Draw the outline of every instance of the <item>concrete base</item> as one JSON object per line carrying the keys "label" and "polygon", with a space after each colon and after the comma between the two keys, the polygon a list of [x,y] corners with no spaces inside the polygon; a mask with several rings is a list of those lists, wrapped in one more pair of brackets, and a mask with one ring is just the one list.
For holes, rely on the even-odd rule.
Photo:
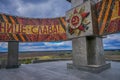
{"label": "concrete base", "polygon": [[110,68],[112,66],[110,65],[112,64],[108,63],[104,65],[93,65],[81,66],[77,67],[75,66],[71,63],[67,63],[67,68],[70,69],[78,69],[84,71],[86,71],[94,73],[99,73],[105,70]]}
{"label": "concrete base", "polygon": [[87,72],[82,71],[73,69],[67,69],[66,64],[68,63],[72,63],[72,61],[56,61],[54,62],[39,63],[35,64],[27,64],[21,65],[21,67],[20,68],[7,70],[8,69],[1,69],[0,72],[0,80],[120,80],[120,63],[118,62],[111,62],[111,68],[102,72],[102,73],[97,74],[93,73]]}
{"label": "concrete base", "polygon": [[19,68],[20,65],[14,65],[10,66],[8,65],[7,64],[6,69],[10,69]]}

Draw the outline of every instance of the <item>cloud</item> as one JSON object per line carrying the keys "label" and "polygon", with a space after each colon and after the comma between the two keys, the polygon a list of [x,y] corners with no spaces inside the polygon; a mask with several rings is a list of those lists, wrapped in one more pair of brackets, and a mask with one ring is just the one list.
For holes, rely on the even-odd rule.
{"label": "cloud", "polygon": [[20,48],[20,51],[50,51],[63,50],[71,50],[71,48],[67,48],[61,47],[57,48],[51,47],[46,47],[48,48],[45,47],[43,48],[39,46],[26,46],[28,47],[24,46],[23,48]]}
{"label": "cloud", "polygon": [[71,41],[65,41],[61,42],[42,42],[28,43],[20,43],[20,48],[19,46],[20,50],[21,51],[45,51],[58,50],[71,50],[72,49],[72,45]]}
{"label": "cloud", "polygon": [[7,49],[8,47],[8,43],[4,42],[0,42],[0,52],[5,52],[9,50]]}
{"label": "cloud", "polygon": [[46,47],[47,46],[66,46],[64,45],[68,46],[71,46],[72,45],[71,41],[64,41],[62,42],[46,42],[44,43]]}
{"label": "cloud", "polygon": [[57,43],[49,42],[45,42],[45,44],[44,42],[45,46],[61,46],[65,44],[62,42]]}
{"label": "cloud", "polygon": [[[35,1],[31,0],[5,0],[1,3],[2,5],[0,7],[1,7],[0,9],[3,9],[1,10],[0,11],[3,12],[14,15],[27,17],[42,18],[54,17],[65,16],[65,12],[71,8],[71,4],[69,3],[65,0],[33,0]],[[9,3],[7,6],[6,3]]]}
{"label": "cloud", "polygon": [[8,48],[8,43],[4,42],[0,42],[0,48]]}
{"label": "cloud", "polygon": [[103,39],[104,44],[104,48],[107,49],[120,49],[120,33],[116,34],[112,34],[107,36],[107,38]]}

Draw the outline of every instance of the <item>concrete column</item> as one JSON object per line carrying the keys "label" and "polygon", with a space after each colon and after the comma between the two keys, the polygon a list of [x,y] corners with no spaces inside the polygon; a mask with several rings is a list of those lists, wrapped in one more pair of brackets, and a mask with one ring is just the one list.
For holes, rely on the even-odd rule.
{"label": "concrete column", "polygon": [[[77,67],[82,66],[84,66],[88,64],[87,57],[87,46],[86,37],[80,37],[82,38],[78,38],[72,39],[72,47],[73,61],[73,65]],[[85,1],[83,0],[71,0],[72,7],[75,7],[83,3]]]}
{"label": "concrete column", "polygon": [[[73,50],[72,48],[73,60],[73,65],[69,64],[68,65],[67,67],[70,68],[75,68],[73,67],[83,70],[85,70],[93,72],[100,72],[110,67],[110,64],[107,64],[105,63],[104,52],[102,39],[101,37],[91,36],[87,36],[85,37],[77,38],[72,40],[72,46]],[[71,0],[72,6],[73,7],[77,6],[81,4],[85,1],[87,0]]]}
{"label": "concrete column", "polygon": [[[102,38],[98,37],[90,36],[88,37],[83,37],[75,39],[72,40],[73,55],[73,64],[76,65],[83,65],[81,66],[90,65],[101,65],[105,64],[104,53],[103,44],[102,42]],[[88,0],[71,0],[72,6],[73,7],[77,6],[81,4],[86,1]],[[98,1],[96,0],[91,0],[94,1]]]}
{"label": "concrete column", "polygon": [[73,63],[75,66],[79,66],[94,65],[104,65],[105,64],[104,51],[103,47],[102,38],[98,37],[88,36],[90,37],[83,37],[75,39],[72,40],[72,48],[73,52],[72,50],[73,56]]}
{"label": "concrete column", "polygon": [[91,37],[92,36],[88,37],[85,38],[87,38],[86,42],[87,40],[87,55],[88,65],[104,65],[105,64],[104,51],[102,39],[101,37],[93,37],[95,36]]}
{"label": "concrete column", "polygon": [[18,61],[18,57],[19,47],[19,42],[17,41],[9,41],[8,44],[8,57],[7,64],[6,68],[15,68],[19,67]]}
{"label": "concrete column", "polygon": [[84,65],[84,66],[88,64],[87,57],[87,48],[86,37],[80,37],[82,38],[77,38],[72,40],[72,49],[73,59],[73,63],[75,66],[79,66]]}

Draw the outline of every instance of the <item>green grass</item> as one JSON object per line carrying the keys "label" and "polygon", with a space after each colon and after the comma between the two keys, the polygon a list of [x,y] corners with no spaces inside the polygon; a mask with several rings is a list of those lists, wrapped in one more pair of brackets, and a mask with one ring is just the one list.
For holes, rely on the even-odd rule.
{"label": "green grass", "polygon": [[66,53],[68,54],[61,54],[55,55],[41,56],[32,57],[30,58],[31,57],[27,58],[27,57],[24,59],[19,59],[19,62],[22,64],[29,64],[34,60],[47,60],[60,59],[71,59],[72,55],[73,54]]}

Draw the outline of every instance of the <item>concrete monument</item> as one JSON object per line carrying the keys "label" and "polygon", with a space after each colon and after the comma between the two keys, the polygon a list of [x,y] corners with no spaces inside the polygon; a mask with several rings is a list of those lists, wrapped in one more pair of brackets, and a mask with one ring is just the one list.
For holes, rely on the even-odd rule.
{"label": "concrete monument", "polygon": [[[70,68],[77,68],[81,70],[84,70],[94,72],[100,72],[106,69],[110,68],[110,64],[106,64],[104,56],[104,51],[103,46],[102,37],[98,36],[93,33],[94,31],[93,32],[94,28],[94,25],[93,25],[96,21],[92,19],[96,16],[93,17],[92,10],[90,9],[94,8],[95,10],[95,2],[94,2],[90,0],[86,1],[87,2],[80,0],[71,0],[72,5],[73,9],[71,10],[74,10],[79,7],[79,10],[85,5],[87,9],[86,8],[85,12],[89,12],[89,15],[86,15],[90,17],[88,17],[88,21],[92,22],[88,24],[88,27],[91,29],[87,32],[88,31],[84,32],[83,31],[84,36],[81,34],[77,35],[78,38],[74,38],[75,37],[77,36],[73,36],[71,37],[72,34],[70,33],[71,32],[67,33],[69,38],[73,38],[72,41],[72,45],[73,51],[72,50],[73,56],[73,64],[68,64],[67,67]],[[81,23],[82,23],[81,21],[82,19],[80,14],[79,20],[80,18],[81,20],[78,21]],[[73,13],[69,12],[67,13],[70,15]],[[72,25],[72,19],[70,23]],[[82,35],[84,37],[79,37]],[[97,24],[96,27],[98,27]],[[70,28],[74,29],[72,27]],[[68,24],[69,26],[69,21]],[[82,3],[83,2],[85,3]],[[90,8],[87,8],[88,7]],[[76,22],[77,24],[77,21]],[[78,28],[79,30],[79,27]]]}

